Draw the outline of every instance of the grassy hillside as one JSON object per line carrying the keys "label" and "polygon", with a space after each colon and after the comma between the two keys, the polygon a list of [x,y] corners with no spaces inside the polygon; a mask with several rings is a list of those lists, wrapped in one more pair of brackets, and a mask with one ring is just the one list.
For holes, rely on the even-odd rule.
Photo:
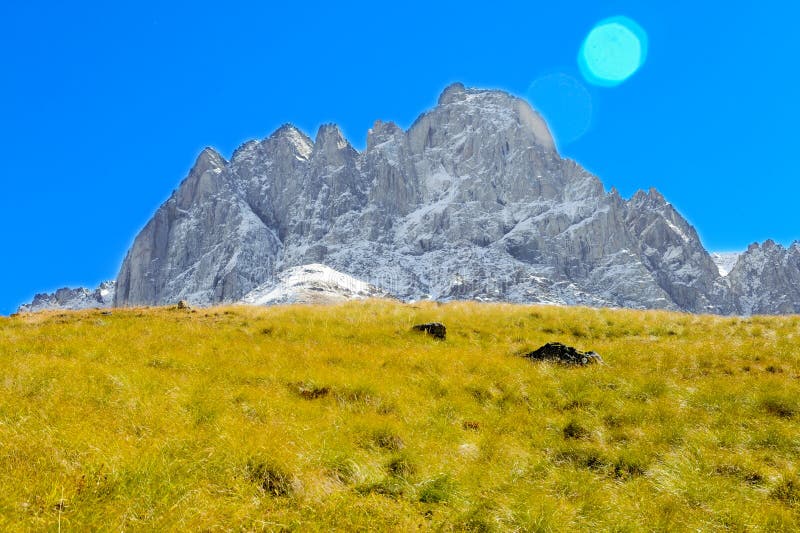
{"label": "grassy hillside", "polygon": [[[165,308],[35,314],[0,320],[0,530],[246,530],[599,530],[783,530],[800,528],[800,317],[739,319],[664,313],[460,303],[407,305],[375,301],[324,307],[218,308],[189,311]],[[532,362],[518,356],[551,340],[601,353],[607,365],[575,368]],[[438,319],[449,327],[444,343],[410,331],[412,324]]]}

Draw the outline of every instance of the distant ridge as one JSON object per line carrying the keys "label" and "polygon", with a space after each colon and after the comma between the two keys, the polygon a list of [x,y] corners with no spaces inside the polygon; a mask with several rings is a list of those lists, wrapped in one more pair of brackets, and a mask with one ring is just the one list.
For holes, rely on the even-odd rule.
{"label": "distant ridge", "polygon": [[73,289],[69,288],[62,288],[52,293],[45,293],[37,294],[31,302],[19,306],[18,312],[34,312],[48,310],[73,310],[111,307],[114,297],[116,283],[112,281],[102,282],[96,289],[92,290],[81,287]]}

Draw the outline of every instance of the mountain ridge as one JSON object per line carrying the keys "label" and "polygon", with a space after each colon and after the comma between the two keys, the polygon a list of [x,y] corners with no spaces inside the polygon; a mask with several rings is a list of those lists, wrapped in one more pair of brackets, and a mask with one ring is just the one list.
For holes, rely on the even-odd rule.
{"label": "mountain ridge", "polygon": [[800,275],[800,245],[764,252],[760,246],[742,254],[727,276],[723,276],[694,229],[657,190],[639,191],[626,200],[574,161],[559,156],[546,122],[527,102],[503,91],[467,88],[457,82],[444,89],[435,107],[421,114],[407,130],[379,119],[369,131],[365,150],[357,151],[334,124],[321,125],[314,139],[288,123],[260,141],[248,141],[235,150],[229,161],[213,149],[203,150],[188,175],[137,236],[119,271],[114,305],[158,305],[184,299],[199,305],[240,301],[248,292],[278,277],[286,269],[319,263],[385,290],[400,299],[468,299],[670,309],[705,313],[732,314],[800,312],[800,296],[793,285]]}

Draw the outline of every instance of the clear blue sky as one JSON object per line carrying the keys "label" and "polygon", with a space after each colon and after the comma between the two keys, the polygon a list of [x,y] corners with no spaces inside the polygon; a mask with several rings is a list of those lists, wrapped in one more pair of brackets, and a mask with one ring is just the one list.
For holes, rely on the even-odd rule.
{"label": "clear blue sky", "polygon": [[[227,157],[244,140],[265,137],[283,122],[292,122],[313,136],[321,122],[337,122],[356,147],[363,147],[367,131],[375,119],[392,120],[407,128],[419,113],[434,105],[440,91],[452,81],[525,95],[542,93],[544,112],[552,120],[564,155],[575,159],[627,197],[637,189],[655,186],[695,225],[709,250],[737,250],[770,237],[784,244],[800,237],[797,209],[800,187],[796,162],[800,105],[798,101],[800,42],[797,37],[798,5],[786,1],[666,2],[616,1],[436,2],[348,3],[198,2],[3,2],[0,8],[0,125],[3,191],[0,197],[0,313],[7,313],[36,292],[112,279],[134,236],[185,175],[203,146],[214,146]],[[634,19],[649,36],[648,60],[636,74],[617,87],[598,87],[584,82],[576,59],[583,40],[598,20],[621,15]],[[591,122],[575,128],[574,118],[560,116],[547,82],[560,77],[583,83],[570,89],[582,98],[576,107],[591,111]]]}

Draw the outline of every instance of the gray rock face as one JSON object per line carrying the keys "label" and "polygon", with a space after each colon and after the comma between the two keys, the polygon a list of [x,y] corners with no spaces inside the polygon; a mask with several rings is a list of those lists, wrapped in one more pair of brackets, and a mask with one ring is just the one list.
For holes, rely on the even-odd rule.
{"label": "gray rock face", "polygon": [[[436,107],[420,116],[406,132],[393,123],[378,121],[368,133],[366,150],[357,152],[334,124],[321,127],[313,141],[291,125],[281,127],[267,139],[245,143],[227,160],[206,148],[185,180],[137,236],[120,270],[115,305],[164,304],[184,299],[196,305],[238,301],[256,288],[275,281],[278,274],[291,268],[318,262],[378,287],[402,299],[474,299],[675,309],[713,313],[782,312],[789,307],[766,298],[756,307],[749,280],[751,269],[724,280],[695,231],[657,191],[641,192],[626,202],[615,190],[606,193],[601,182],[575,162],[559,157],[545,122],[526,102],[501,91],[475,90],[456,83],[443,92]],[[787,301],[800,302],[793,292]]]}
{"label": "gray rock face", "polygon": [[274,263],[282,248],[281,242],[273,230],[260,219],[249,206],[226,170],[228,163],[213,150],[207,149],[202,152],[190,173],[168,201],[161,206],[136,239],[125,260],[117,279],[116,304],[135,305],[173,302],[184,300],[194,303],[209,303],[236,300],[274,272]]}
{"label": "gray rock face", "polygon": [[632,232],[638,236],[639,254],[658,283],[680,309],[703,312],[729,313],[735,310],[730,300],[726,284],[720,278],[719,268],[702,245],[696,231],[664,198],[657,190],[652,189],[647,193],[638,191],[628,203],[627,222]]}
{"label": "gray rock face", "polygon": [[727,278],[730,283],[737,310],[742,314],[789,314],[800,313],[800,242],[796,242],[787,248],[768,240],[761,245],[753,244],[740,256]]}
{"label": "gray rock face", "polygon": [[93,290],[82,288],[71,289],[63,288],[51,293],[36,294],[32,302],[19,306],[18,312],[23,313],[50,310],[69,310],[103,308],[111,307],[114,299],[115,281],[102,282],[99,287]]}

